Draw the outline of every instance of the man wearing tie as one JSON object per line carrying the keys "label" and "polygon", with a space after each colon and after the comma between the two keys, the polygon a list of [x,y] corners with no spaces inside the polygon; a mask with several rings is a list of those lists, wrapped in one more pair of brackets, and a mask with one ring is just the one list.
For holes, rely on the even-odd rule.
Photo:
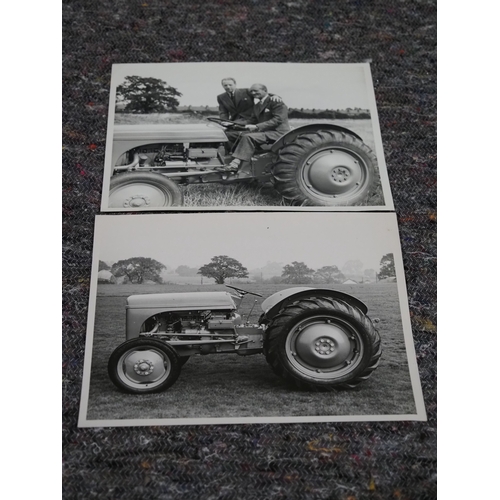
{"label": "man wearing tie", "polygon": [[253,98],[247,89],[236,89],[236,82],[234,78],[225,78],[221,82],[225,92],[217,96],[217,99],[219,107],[219,117],[224,120],[234,121],[240,123],[246,123],[252,116],[253,102]]}
{"label": "man wearing tie", "polygon": [[233,159],[229,165],[216,169],[223,171],[233,171],[238,170],[242,161],[249,161],[257,147],[264,144],[273,143],[283,135],[290,130],[288,119],[288,107],[281,101],[276,101],[271,99],[268,93],[266,86],[261,84],[254,84],[248,91],[254,99],[254,103],[252,111],[252,115],[247,121],[245,128],[248,132],[242,132],[238,142],[233,153]]}

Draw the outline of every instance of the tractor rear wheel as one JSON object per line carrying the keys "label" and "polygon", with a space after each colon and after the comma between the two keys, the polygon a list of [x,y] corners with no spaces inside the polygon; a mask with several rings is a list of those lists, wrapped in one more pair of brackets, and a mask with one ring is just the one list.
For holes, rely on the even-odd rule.
{"label": "tractor rear wheel", "polygon": [[177,353],[174,348],[164,342],[154,339],[137,338],[125,342],[116,348],[108,361],[108,374],[113,383],[123,392],[142,394],[154,393],[164,391],[174,383],[180,374],[181,362]]}
{"label": "tractor rear wheel", "polygon": [[108,204],[109,208],[126,208],[130,210],[147,209],[160,207],[179,206],[183,206],[183,196],[179,187],[176,183],[164,176],[158,173],[146,172],[126,172],[128,173],[117,174],[111,178]]}
{"label": "tractor rear wheel", "polygon": [[351,389],[368,378],[378,365],[381,355],[381,344],[380,337],[369,318],[358,309],[342,301],[326,297],[312,297],[297,301],[284,307],[282,311],[272,319],[267,329],[264,348],[267,360],[276,374],[301,389],[315,390]]}
{"label": "tractor rear wheel", "polygon": [[330,130],[320,130],[297,136],[294,141],[282,147],[277,160],[272,168],[272,173],[276,189],[285,198],[301,205],[322,206],[349,206],[362,204],[368,197],[374,183],[377,160],[371,149],[355,136],[342,131]]}

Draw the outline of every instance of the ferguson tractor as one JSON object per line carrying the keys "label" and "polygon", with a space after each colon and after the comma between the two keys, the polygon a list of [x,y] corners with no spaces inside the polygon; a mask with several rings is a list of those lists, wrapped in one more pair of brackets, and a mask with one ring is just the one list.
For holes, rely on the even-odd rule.
{"label": "ferguson tractor", "polygon": [[274,372],[296,388],[315,391],[353,388],[368,378],[378,365],[381,354],[380,336],[367,315],[367,306],[355,297],[335,290],[304,287],[289,288],[278,292],[265,299],[261,305],[263,312],[257,324],[249,324],[248,320],[253,309],[248,314],[246,320],[238,312],[238,307],[246,295],[263,296],[228,285],[235,293],[221,292],[167,293],[129,296],[127,300],[126,313],[126,341],[116,348],[109,359],[108,368],[109,377],[120,390],[130,393],[144,394],[164,391],[177,380],[182,366],[192,355],[233,354],[245,356],[263,353]]}
{"label": "ferguson tractor", "polygon": [[214,183],[229,184],[256,180],[262,183],[271,182],[284,199],[291,205],[332,206],[349,206],[363,204],[369,196],[375,182],[377,165],[376,156],[357,134],[345,128],[329,123],[320,123],[309,124],[293,129],[272,144],[263,145],[254,155],[250,162],[243,163],[239,171],[233,173],[217,171],[221,166],[228,165],[232,158],[228,153],[228,141],[223,129],[244,130],[239,123],[213,118],[208,118],[214,124],[174,125],[119,125],[115,127],[112,158],[113,169],[109,193],[109,208],[144,210],[162,207],[183,205],[183,195],[179,185]]}

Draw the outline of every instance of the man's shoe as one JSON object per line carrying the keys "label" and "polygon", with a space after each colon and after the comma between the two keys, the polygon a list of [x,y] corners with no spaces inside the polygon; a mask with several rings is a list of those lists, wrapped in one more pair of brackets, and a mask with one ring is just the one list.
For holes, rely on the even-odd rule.
{"label": "man's shoe", "polygon": [[217,167],[213,170],[215,170],[223,172],[233,172],[238,171],[240,165],[237,161],[236,163],[233,159],[228,165],[224,165],[219,167]]}

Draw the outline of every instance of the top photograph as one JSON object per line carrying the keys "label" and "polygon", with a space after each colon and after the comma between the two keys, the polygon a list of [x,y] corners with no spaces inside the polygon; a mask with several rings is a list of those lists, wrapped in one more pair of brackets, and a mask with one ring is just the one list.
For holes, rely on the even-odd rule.
{"label": "top photograph", "polygon": [[234,210],[303,211],[345,211],[394,210],[383,150],[372,79],[369,64],[245,63],[184,63],[126,64],[113,65],[112,72],[101,211],[105,212]]}

